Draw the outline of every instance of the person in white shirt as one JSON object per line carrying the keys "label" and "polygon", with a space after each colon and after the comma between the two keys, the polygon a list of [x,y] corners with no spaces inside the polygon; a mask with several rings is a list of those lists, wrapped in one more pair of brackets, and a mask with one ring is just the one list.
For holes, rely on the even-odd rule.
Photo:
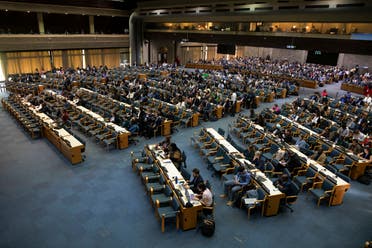
{"label": "person in white shirt", "polygon": [[230,99],[233,105],[234,104],[235,104],[237,99],[237,95],[234,91],[231,96],[231,99]]}
{"label": "person in white shirt", "polygon": [[115,121],[115,113],[112,113],[110,118],[110,122],[114,123]]}
{"label": "person in white shirt", "polygon": [[200,193],[201,192],[203,193],[196,195],[196,197],[203,206],[210,207],[213,205],[213,195],[211,191],[206,187],[205,183],[201,182],[202,183],[199,183],[197,187]]}
{"label": "person in white shirt", "polygon": [[356,129],[353,134],[352,139],[354,140],[358,140],[359,142],[363,142],[366,136],[357,129]]}

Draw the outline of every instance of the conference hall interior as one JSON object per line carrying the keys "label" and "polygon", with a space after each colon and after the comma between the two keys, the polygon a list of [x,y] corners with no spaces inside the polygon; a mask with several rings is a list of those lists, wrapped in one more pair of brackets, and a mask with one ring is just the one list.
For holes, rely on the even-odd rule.
{"label": "conference hall interior", "polygon": [[16,248],[21,247],[214,247],[372,247],[372,49],[372,2],[367,0],[192,0],[183,1],[151,0],[104,0],[98,1],[76,0],[0,0],[0,247]]}

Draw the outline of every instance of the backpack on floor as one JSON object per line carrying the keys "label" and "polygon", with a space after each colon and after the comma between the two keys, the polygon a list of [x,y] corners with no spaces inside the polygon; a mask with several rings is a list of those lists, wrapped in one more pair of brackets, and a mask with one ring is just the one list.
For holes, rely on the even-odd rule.
{"label": "backpack on floor", "polygon": [[202,220],[201,227],[201,232],[204,236],[209,237],[213,236],[215,229],[215,223],[213,217],[214,216],[207,216]]}
{"label": "backpack on floor", "polygon": [[357,179],[358,181],[359,182],[366,185],[370,185],[371,181],[371,177],[368,175],[363,175],[361,176]]}

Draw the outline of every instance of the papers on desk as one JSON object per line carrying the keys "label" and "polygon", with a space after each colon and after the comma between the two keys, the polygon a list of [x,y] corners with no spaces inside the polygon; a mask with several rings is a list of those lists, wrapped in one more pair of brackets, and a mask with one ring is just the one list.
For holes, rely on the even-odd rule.
{"label": "papers on desk", "polygon": [[251,205],[255,204],[255,203],[257,200],[257,198],[245,198],[244,200],[244,204],[247,205]]}

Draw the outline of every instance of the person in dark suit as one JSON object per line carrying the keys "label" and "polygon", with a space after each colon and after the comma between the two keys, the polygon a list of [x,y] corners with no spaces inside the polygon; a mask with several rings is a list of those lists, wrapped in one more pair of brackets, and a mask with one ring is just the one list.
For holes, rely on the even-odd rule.
{"label": "person in dark suit", "polygon": [[201,183],[204,182],[202,176],[201,177],[199,169],[195,168],[192,170],[193,178],[189,183],[190,189],[192,189],[196,194],[200,194],[199,190],[197,186]]}
{"label": "person in dark suit", "polygon": [[291,186],[290,188],[291,181],[288,175],[286,174],[282,174],[281,177],[274,182],[274,186],[275,186],[283,193],[287,195],[291,195]]}

